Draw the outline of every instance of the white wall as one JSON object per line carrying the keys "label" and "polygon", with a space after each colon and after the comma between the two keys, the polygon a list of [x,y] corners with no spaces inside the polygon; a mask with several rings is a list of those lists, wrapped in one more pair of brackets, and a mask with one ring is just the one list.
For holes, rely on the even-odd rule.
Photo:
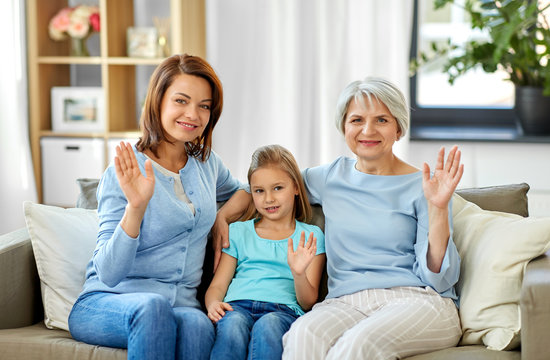
{"label": "white wall", "polygon": [[531,186],[528,195],[530,216],[550,216],[550,144],[495,142],[460,142],[456,143],[433,141],[410,141],[407,161],[419,168],[425,160],[432,168],[435,161],[437,152],[442,145],[447,149],[456,144],[461,149],[462,159],[465,169],[459,188],[490,186],[525,182]]}
{"label": "white wall", "polygon": [[24,17],[24,0],[2,0],[0,4],[0,48],[5,51],[0,58],[0,217],[0,234],[25,226],[22,203],[26,200],[36,201],[36,192],[30,154],[30,146],[28,133],[26,53],[23,41],[25,37],[25,24],[21,21]]}

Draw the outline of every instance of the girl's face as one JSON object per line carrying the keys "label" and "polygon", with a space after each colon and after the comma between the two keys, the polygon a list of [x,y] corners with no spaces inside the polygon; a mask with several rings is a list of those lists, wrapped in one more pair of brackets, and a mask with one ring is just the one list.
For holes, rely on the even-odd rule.
{"label": "girl's face", "polygon": [[259,167],[260,168],[253,172],[250,178],[250,187],[255,207],[263,219],[273,221],[288,221],[294,217],[295,196],[298,195],[298,189],[294,182],[287,172],[276,166]]}
{"label": "girl's face", "polygon": [[202,134],[210,118],[210,111],[212,103],[212,93],[210,85],[207,80],[196,76],[185,74],[181,74],[176,77],[163,96],[161,104],[161,123],[169,141],[184,142],[193,141]]}
{"label": "girl's face", "polygon": [[398,140],[401,133],[396,119],[390,112],[386,105],[374,99],[371,105],[366,97],[364,100],[365,105],[353,100],[349,103],[344,125],[344,133],[346,143],[352,152],[362,161],[373,161],[386,159],[393,154],[392,151],[393,144]]}

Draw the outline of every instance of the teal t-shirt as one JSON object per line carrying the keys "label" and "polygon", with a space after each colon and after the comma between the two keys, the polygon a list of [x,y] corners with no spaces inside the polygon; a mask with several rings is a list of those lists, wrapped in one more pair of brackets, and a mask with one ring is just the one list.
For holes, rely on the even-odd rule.
{"label": "teal t-shirt", "polygon": [[[287,305],[299,315],[305,314],[297,302],[294,286],[294,280],[287,261],[288,239],[280,240],[265,239],[258,236],[254,227],[255,220],[232,223],[229,228],[229,248],[222,250],[227,254],[237,259],[237,265],[234,277],[229,286],[224,301],[249,300],[262,301]],[[296,221],[295,231],[292,236],[294,249],[298,248],[301,232],[304,231],[306,236],[306,242],[311,231],[317,239],[317,255],[325,252],[324,235],[319,227]]]}

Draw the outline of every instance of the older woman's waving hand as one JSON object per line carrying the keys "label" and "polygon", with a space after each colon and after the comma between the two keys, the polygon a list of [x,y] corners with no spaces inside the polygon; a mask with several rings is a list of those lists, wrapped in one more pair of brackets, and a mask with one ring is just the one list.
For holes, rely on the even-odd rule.
{"label": "older woman's waving hand", "polygon": [[429,232],[428,236],[429,244],[427,256],[428,268],[435,273],[439,272],[447,247],[450,235],[449,216],[449,202],[462,176],[464,169],[464,165],[460,163],[461,152],[459,151],[457,146],[453,146],[448,155],[446,163],[444,162],[445,150],[443,146],[439,151],[434,173],[431,176],[429,165],[424,162],[423,169],[423,187],[424,195],[427,201],[429,221]]}

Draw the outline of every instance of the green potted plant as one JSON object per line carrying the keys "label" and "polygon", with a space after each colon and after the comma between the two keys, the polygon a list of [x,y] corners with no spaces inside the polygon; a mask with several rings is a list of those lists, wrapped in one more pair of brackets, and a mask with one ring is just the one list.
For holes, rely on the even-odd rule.
{"label": "green potted plant", "polygon": [[[448,74],[448,80],[452,85],[456,78],[479,66],[486,72],[491,73],[499,69],[508,73],[508,80],[514,83],[516,91],[515,108],[517,116],[526,135],[545,135],[550,134],[550,45],[549,23],[543,13],[550,5],[542,7],[537,0],[464,0],[464,9],[470,17],[472,29],[480,29],[488,34],[489,39],[484,42],[472,40],[460,45],[449,43],[443,45],[431,43],[432,54],[421,53],[411,63],[411,69],[414,73],[420,66],[436,57],[450,55],[442,70]],[[455,0],[434,0],[435,9],[439,9],[449,4],[454,4]],[[456,56],[456,50],[460,50]]]}

